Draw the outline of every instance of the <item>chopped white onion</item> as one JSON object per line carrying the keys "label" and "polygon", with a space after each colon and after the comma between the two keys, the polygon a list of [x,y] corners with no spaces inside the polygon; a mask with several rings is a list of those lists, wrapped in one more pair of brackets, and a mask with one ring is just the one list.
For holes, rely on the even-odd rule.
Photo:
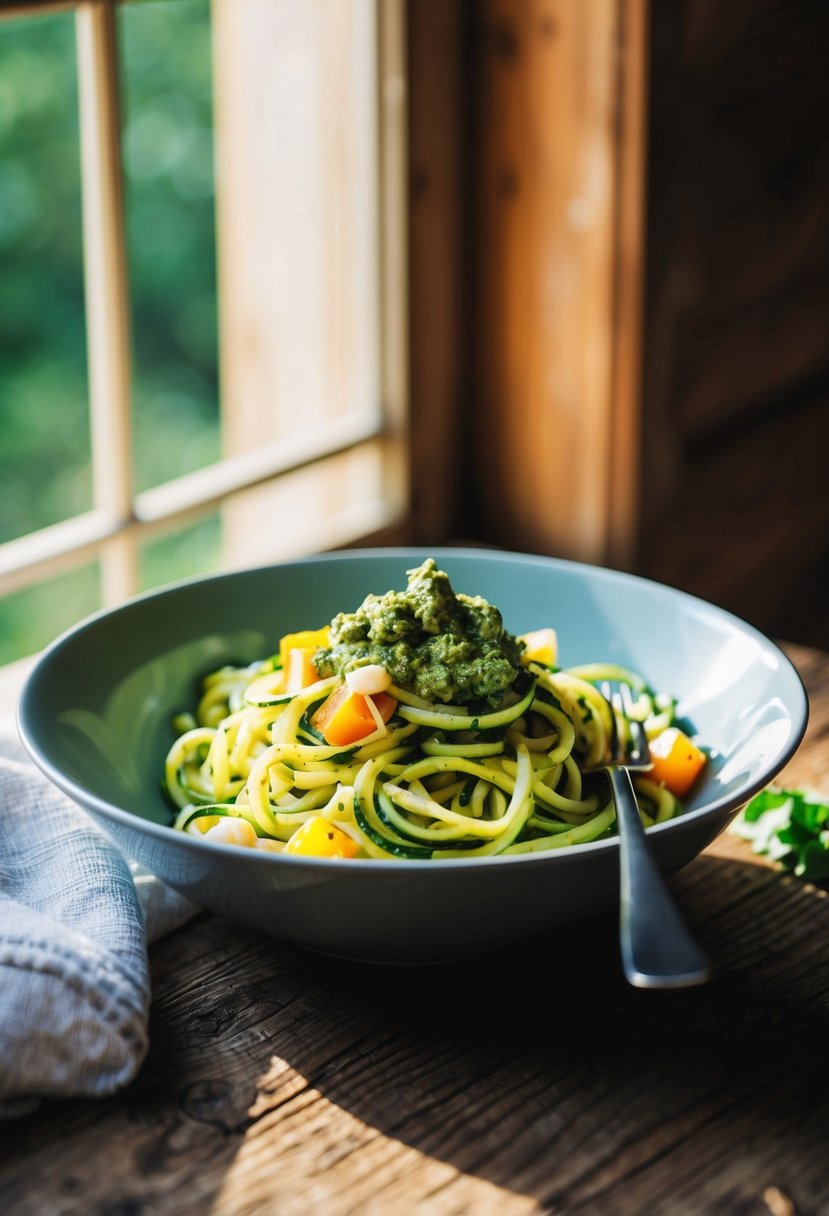
{"label": "chopped white onion", "polygon": [[204,838],[216,842],[238,845],[245,847],[255,847],[257,840],[256,833],[249,822],[240,818],[224,817],[204,834]]}
{"label": "chopped white onion", "polygon": [[385,691],[391,685],[391,677],[387,670],[381,664],[369,664],[347,672],[345,678],[351,692],[366,696],[370,696]]}

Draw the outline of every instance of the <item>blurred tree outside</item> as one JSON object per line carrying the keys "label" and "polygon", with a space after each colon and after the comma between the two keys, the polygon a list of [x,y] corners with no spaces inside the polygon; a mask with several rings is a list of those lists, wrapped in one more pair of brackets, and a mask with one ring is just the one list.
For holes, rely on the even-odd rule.
{"label": "blurred tree outside", "polygon": [[[0,21],[0,542],[83,512],[92,507],[74,19],[70,12]],[[219,430],[210,23],[209,0],[135,0],[119,9],[126,216],[132,311],[134,474],[139,491],[199,467],[219,457]],[[95,564],[0,600],[0,663],[34,651],[99,604]],[[216,563],[219,539],[217,514],[203,523],[143,547],[141,580],[146,587],[203,570]]]}

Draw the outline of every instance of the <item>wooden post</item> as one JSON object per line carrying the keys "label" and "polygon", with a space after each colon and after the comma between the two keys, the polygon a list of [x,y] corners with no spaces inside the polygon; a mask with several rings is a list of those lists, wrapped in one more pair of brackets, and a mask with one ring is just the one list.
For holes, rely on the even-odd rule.
{"label": "wooden post", "polygon": [[[94,493],[95,507],[115,522],[127,524],[132,516],[133,475],[132,470],[130,308],[125,242],[115,8],[114,0],[86,0],[77,7],[76,20],[82,176],[84,255]],[[134,537],[127,531],[106,542],[101,551],[102,598],[105,605],[115,603],[138,590],[137,553]]]}
{"label": "wooden post", "polygon": [[232,455],[295,434],[324,443],[331,423],[373,427],[377,437],[357,450],[237,498],[224,510],[226,562],[237,566],[346,542],[396,521],[405,508],[401,419],[405,406],[405,296],[403,147],[405,90],[399,0],[310,4],[302,0],[247,0],[240,15],[238,0],[214,0],[214,78],[222,411],[225,454]]}
{"label": "wooden post", "polygon": [[468,322],[465,293],[465,273],[469,259],[466,238],[469,201],[467,194],[467,106],[465,66],[467,22],[465,0],[411,0],[408,6],[409,80],[409,275],[411,416],[410,439],[412,540],[432,545],[466,532],[462,501],[468,466],[463,424],[468,387],[465,363]]}
{"label": "wooden post", "polygon": [[639,436],[639,367],[646,0],[485,0],[480,24],[477,85],[479,222],[476,243],[478,293],[475,353],[476,408],[469,427],[475,437],[483,529],[489,541],[591,562],[624,564],[629,557],[636,527]]}

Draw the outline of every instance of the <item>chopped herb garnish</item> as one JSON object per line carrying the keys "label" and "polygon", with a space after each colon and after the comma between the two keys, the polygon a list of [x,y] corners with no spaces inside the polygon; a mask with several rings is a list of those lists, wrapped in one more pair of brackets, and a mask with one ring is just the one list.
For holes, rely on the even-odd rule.
{"label": "chopped herb garnish", "polygon": [[766,856],[797,876],[816,883],[829,883],[829,804],[807,791],[770,786],[754,797],[734,820],[731,831],[750,841],[755,852]]}

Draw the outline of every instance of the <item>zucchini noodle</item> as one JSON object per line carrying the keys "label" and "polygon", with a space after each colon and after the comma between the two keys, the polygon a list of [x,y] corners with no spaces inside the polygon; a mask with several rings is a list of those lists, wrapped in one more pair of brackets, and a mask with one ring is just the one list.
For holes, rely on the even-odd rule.
{"label": "zucchini noodle", "polygon": [[[328,743],[313,723],[314,713],[345,680],[339,674],[320,679],[291,695],[277,657],[242,667],[226,666],[205,676],[196,709],[173,720],[180,731],[166,758],[165,786],[176,809],[173,827],[199,837],[228,817],[245,820],[270,851],[281,851],[306,821],[315,817],[337,827],[353,844],[353,856],[378,859],[441,860],[537,853],[600,839],[615,834],[615,815],[605,774],[596,770],[608,757],[612,727],[610,707],[597,689],[598,681],[624,678],[637,693],[636,713],[652,738],[674,720],[674,701],[651,690],[640,674],[602,662],[568,669],[527,660],[500,704],[473,712],[469,705],[434,703],[392,683],[386,690],[395,707],[385,722],[372,702],[374,729],[349,747]],[[682,808],[679,800],[662,785],[637,774],[634,781],[645,826],[674,817]]]}

